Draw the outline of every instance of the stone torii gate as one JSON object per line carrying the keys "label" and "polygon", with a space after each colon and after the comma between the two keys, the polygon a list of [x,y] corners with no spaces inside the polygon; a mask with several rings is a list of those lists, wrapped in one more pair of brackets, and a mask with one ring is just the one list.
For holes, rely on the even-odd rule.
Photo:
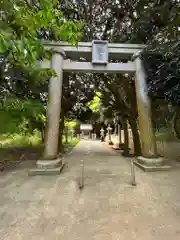
{"label": "stone torii gate", "polygon": [[[137,100],[140,137],[142,151],[142,155],[140,159],[148,164],[152,163],[160,165],[162,163],[162,159],[157,158],[156,142],[154,136],[152,128],[151,113],[150,101],[147,94],[146,79],[146,75],[143,68],[142,61],[140,57],[140,52],[147,46],[135,44],[118,44],[108,43],[104,41],[97,41],[93,42],[80,42],[77,46],[73,46],[67,43],[61,42],[45,42],[44,44],[47,49],[53,49],[53,53],[51,61],[51,68],[55,70],[57,76],[52,78],[49,83],[49,92],[48,115],[48,122],[46,132],[45,148],[44,157],[45,160],[38,161],[39,166],[43,165],[47,167],[57,166],[59,162],[55,159],[58,152],[59,121],[61,110],[62,87],[63,81],[63,72],[75,72],[106,73],[110,74],[121,73],[135,74],[135,84]],[[100,43],[104,44],[104,55],[98,57],[96,48]],[[126,63],[115,63],[116,60],[126,60]],[[43,67],[49,67],[50,63],[43,63]],[[86,59],[86,62],[78,61],[82,58]]]}

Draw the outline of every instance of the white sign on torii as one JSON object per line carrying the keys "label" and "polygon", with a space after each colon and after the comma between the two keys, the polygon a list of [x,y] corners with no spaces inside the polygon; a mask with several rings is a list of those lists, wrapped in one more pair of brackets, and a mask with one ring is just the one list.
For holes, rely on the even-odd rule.
{"label": "white sign on torii", "polygon": [[97,40],[93,40],[92,45],[92,63],[95,64],[103,64],[107,65],[108,63],[108,43],[107,41]]}

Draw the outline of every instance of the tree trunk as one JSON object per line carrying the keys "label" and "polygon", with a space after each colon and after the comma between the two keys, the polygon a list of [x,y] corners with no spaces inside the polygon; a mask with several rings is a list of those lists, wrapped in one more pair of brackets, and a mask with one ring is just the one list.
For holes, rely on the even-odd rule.
{"label": "tree trunk", "polygon": [[64,114],[62,110],[61,115],[61,116],[59,128],[59,135],[58,148],[59,152],[63,151],[63,137],[64,123]]}
{"label": "tree trunk", "polygon": [[123,155],[125,156],[129,156],[129,139],[128,132],[127,119],[123,118],[123,122],[124,136],[124,150]]}
{"label": "tree trunk", "polygon": [[180,139],[180,109],[178,106],[177,108],[176,106],[175,111],[173,115],[173,119],[172,122],[173,126],[173,130],[177,139]]}
{"label": "tree trunk", "polygon": [[118,124],[118,132],[117,130],[118,136],[118,140],[119,146],[118,146],[121,150],[122,143],[122,139],[121,130],[121,126],[122,125]]}
{"label": "tree trunk", "polygon": [[141,147],[139,134],[136,120],[134,119],[129,119],[129,123],[131,127],[132,131],[133,139],[134,148],[134,152],[135,156],[141,156]]}
{"label": "tree trunk", "polygon": [[45,129],[43,127],[41,130],[41,142],[44,143],[45,139]]}

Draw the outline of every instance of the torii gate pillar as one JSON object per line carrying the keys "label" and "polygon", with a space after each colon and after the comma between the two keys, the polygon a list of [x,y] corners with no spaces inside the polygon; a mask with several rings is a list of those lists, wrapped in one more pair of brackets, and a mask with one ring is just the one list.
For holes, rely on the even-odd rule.
{"label": "torii gate pillar", "polygon": [[163,158],[158,158],[157,154],[157,150],[155,138],[153,131],[152,125],[151,110],[151,104],[148,95],[145,70],[143,66],[140,53],[133,55],[133,59],[136,67],[135,78],[136,98],[137,100],[138,118],[140,135],[141,146],[142,152],[142,157],[141,155],[138,159],[138,163],[139,162],[146,165],[160,166],[163,162]]}
{"label": "torii gate pillar", "polygon": [[37,161],[37,165],[39,168],[43,168],[50,169],[56,168],[62,165],[62,160],[57,158],[58,150],[59,127],[61,108],[62,91],[63,77],[63,60],[65,56],[64,52],[60,50],[53,51],[53,53],[51,61],[51,68],[55,71],[56,75],[50,79],[49,86],[48,100],[47,121],[48,119],[45,138],[45,143],[44,160],[41,160]]}
{"label": "torii gate pillar", "polygon": [[49,94],[48,105],[48,118],[47,116],[48,121],[46,133],[45,147],[44,158],[47,159],[51,159],[55,158],[58,152],[58,143],[59,129],[59,125],[61,109],[62,90],[63,78],[63,60],[65,56],[65,52],[59,50],[53,52],[51,63],[51,68],[55,71],[56,75],[55,77],[52,77],[49,83],[49,91],[48,96]]}

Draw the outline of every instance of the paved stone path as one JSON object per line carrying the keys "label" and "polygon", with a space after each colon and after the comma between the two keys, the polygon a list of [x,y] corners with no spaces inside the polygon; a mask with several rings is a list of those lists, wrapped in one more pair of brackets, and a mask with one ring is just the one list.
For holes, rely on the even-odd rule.
{"label": "paved stone path", "polygon": [[[102,143],[97,141],[82,141],[66,159],[68,166],[60,176],[37,176],[29,177],[23,169],[11,172],[1,174],[0,179],[0,239],[5,240],[52,240],[135,240],[133,239],[142,240],[180,240],[180,168],[174,169],[167,172],[145,173],[138,169],[136,170],[138,186],[134,187],[130,185],[130,166],[129,159],[123,158]],[[80,192],[77,186],[77,181],[79,174],[79,164],[82,158],[85,162],[85,189]]]}

